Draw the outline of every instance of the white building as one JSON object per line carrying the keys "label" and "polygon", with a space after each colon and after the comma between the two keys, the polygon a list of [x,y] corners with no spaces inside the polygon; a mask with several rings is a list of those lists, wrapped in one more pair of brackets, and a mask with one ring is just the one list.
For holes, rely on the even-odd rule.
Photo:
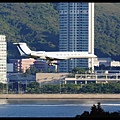
{"label": "white building", "polygon": [[[59,24],[59,51],[80,51],[80,52],[84,51],[84,52],[86,51],[91,53],[94,54],[94,3],[84,2],[71,2],[67,3],[67,2],[62,3],[63,2],[59,3]],[[87,68],[91,68],[94,70],[93,58],[91,59],[80,59],[66,60],[60,61],[58,68],[59,72],[67,72],[71,71],[74,67]]]}
{"label": "white building", "polygon": [[111,61],[111,66],[116,67],[120,67],[120,61]]}
{"label": "white building", "polygon": [[98,66],[99,67],[101,65],[105,65],[105,67],[109,67],[107,66],[114,67],[120,67],[120,61],[116,61],[112,60],[109,56],[108,58],[94,58],[94,66]]}
{"label": "white building", "polygon": [[108,57],[109,58],[94,58],[94,66],[106,65],[104,66],[108,67],[106,66],[111,66],[112,59]]}
{"label": "white building", "polygon": [[7,47],[6,42],[6,36],[4,35],[0,35],[0,82],[5,83],[7,83],[7,58],[6,45]]}

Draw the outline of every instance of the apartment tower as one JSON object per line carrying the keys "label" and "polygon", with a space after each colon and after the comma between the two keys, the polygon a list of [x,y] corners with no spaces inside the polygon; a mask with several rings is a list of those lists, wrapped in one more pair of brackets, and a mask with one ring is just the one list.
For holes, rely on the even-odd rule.
{"label": "apartment tower", "polygon": [[[59,51],[78,51],[83,52],[81,51],[86,51],[90,53],[94,54],[94,3],[84,2],[71,2],[67,3],[67,2],[62,3],[63,2],[59,3]],[[78,59],[66,60],[60,61],[59,64],[58,68],[59,72],[70,72],[73,68],[77,67],[82,68],[92,68],[94,71],[93,59],[81,58],[83,59]]]}
{"label": "apartment tower", "polygon": [[7,83],[7,66],[6,68],[7,64],[7,58],[6,45],[6,36],[4,35],[0,35],[0,82],[3,83]]}

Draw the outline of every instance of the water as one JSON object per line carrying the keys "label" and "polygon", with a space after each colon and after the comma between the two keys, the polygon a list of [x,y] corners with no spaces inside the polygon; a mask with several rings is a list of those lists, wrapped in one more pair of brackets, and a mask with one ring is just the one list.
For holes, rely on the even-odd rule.
{"label": "water", "polygon": [[98,102],[100,102],[102,107],[105,111],[113,112],[118,111],[120,111],[120,100],[118,99],[119,100],[111,99],[113,100],[90,99],[58,99],[60,100],[52,99],[41,99],[43,100],[37,99],[0,99],[0,117],[74,117],[81,114],[85,111],[91,111],[91,108],[93,104],[96,104],[96,106]]}

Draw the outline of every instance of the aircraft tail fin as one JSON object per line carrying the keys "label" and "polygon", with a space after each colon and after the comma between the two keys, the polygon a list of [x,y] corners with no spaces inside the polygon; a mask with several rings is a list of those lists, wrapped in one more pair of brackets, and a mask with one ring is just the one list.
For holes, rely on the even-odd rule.
{"label": "aircraft tail fin", "polygon": [[12,44],[16,44],[19,51],[21,55],[22,56],[26,56],[30,55],[31,51],[32,52],[29,48],[26,43],[20,43],[22,42],[18,43],[14,43]]}

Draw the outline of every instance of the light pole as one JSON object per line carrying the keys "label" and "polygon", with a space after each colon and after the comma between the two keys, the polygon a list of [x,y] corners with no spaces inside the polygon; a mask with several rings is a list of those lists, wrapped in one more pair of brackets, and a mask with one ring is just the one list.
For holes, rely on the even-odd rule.
{"label": "light pole", "polygon": [[3,86],[3,94],[4,92],[4,83],[2,84]]}
{"label": "light pole", "polygon": [[82,87],[82,82],[80,82],[81,84],[81,89]]}
{"label": "light pole", "polygon": [[25,87],[26,90],[25,91],[27,92],[27,79],[26,82],[26,89]]}
{"label": "light pole", "polygon": [[61,80],[60,82],[60,95],[61,93]]}
{"label": "light pole", "polygon": [[39,86],[41,89],[41,82],[39,82]]}
{"label": "light pole", "polygon": [[19,81],[18,83],[18,95],[19,93]]}
{"label": "light pole", "polygon": [[7,93],[8,95],[8,91],[9,79],[7,79],[6,88],[7,86]]}
{"label": "light pole", "polygon": [[6,87],[7,91],[7,95],[8,93],[8,88],[9,82],[7,82],[6,84],[5,82],[7,89]]}
{"label": "light pole", "polygon": [[12,93],[13,91],[13,81],[12,83]]}

